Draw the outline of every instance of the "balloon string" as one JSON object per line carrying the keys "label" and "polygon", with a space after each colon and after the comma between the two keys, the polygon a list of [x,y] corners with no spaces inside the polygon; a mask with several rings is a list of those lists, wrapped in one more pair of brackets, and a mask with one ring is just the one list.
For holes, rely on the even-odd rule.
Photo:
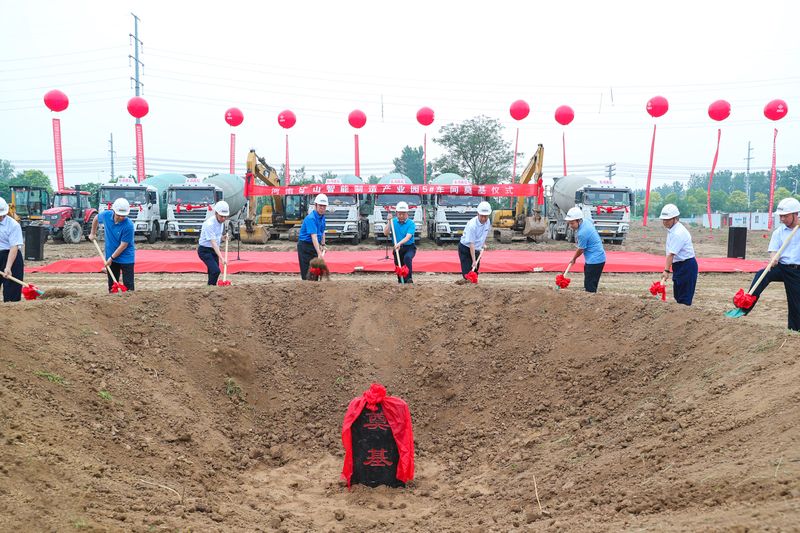
{"label": "balloon string", "polygon": [[649,163],[648,170],[646,189],[645,198],[645,203],[643,217],[643,226],[647,226],[648,215],[649,209],[650,191],[652,174],[652,170],[654,154],[654,149],[656,134],[656,125],[654,124],[651,146]]}
{"label": "balloon string", "polygon": [[772,230],[773,224],[773,216],[772,216],[774,204],[774,193],[776,182],[776,141],[778,130],[774,129],[772,160],[771,172],[770,191],[769,211],[770,216],[768,218],[768,229]]}

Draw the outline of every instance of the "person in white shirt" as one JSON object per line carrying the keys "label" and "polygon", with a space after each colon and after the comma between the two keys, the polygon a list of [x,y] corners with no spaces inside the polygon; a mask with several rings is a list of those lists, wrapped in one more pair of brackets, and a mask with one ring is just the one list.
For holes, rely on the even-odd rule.
{"label": "person in white shirt", "polygon": [[490,204],[485,201],[481,201],[477,208],[478,215],[469,220],[465,227],[458,246],[458,252],[461,268],[461,278],[455,282],[460,285],[467,283],[466,275],[473,269],[477,272],[479,268],[478,260],[483,250],[486,249],[486,240],[488,235],[491,230],[491,223],[489,220],[492,210]]}
{"label": "person in white shirt", "polygon": [[691,234],[679,220],[680,212],[675,204],[666,204],[661,211],[660,217],[663,225],[668,231],[666,242],[666,263],[662,278],[663,283],[667,282],[671,273],[673,278],[673,292],[676,302],[689,306],[691,305],[695,291],[698,277],[698,267],[692,242]]}
{"label": "person in white shirt", "polygon": [[19,223],[8,215],[9,205],[4,199],[0,197],[0,265],[2,278],[3,302],[9,302],[20,301],[22,286],[8,279],[9,275],[23,281],[24,271],[24,265],[21,250],[23,246],[22,232]]}
{"label": "person in white shirt", "polygon": [[[769,271],[762,281],[755,289],[752,294],[757,298],[772,281],[783,282],[787,296],[788,312],[788,329],[800,332],[800,237],[794,235],[779,257],[773,259],[767,267]],[[790,238],[793,229],[799,225],[800,201],[791,197],[781,200],[778,204],[776,212],[780,218],[781,226],[774,230],[768,248],[768,252],[777,252],[785,241]],[[751,285],[760,277],[764,269],[757,272]],[[753,308],[743,310],[747,315]]]}
{"label": "person in white shirt", "polygon": [[[219,245],[224,239],[228,239],[228,234],[223,235],[226,220],[230,213],[229,204],[224,201],[219,201],[214,206],[214,215],[205,220],[202,226],[199,240],[197,253],[200,258],[207,267],[208,275],[208,285],[216,285],[221,271],[219,266],[219,262],[222,255]],[[225,258],[221,259],[225,265]]]}

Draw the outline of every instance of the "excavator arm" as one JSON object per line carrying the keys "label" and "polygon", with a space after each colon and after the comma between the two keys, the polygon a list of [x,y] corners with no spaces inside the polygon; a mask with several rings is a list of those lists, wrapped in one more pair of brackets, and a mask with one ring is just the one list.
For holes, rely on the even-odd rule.
{"label": "excavator arm", "polygon": [[[536,183],[542,177],[543,171],[543,145],[539,144],[537,149],[520,176],[519,184]],[[524,218],[528,213],[526,207],[527,197],[518,197],[516,201],[516,207],[514,211],[514,215],[520,225],[524,225]]]}
{"label": "excavator arm", "polygon": [[[247,171],[248,179],[251,177],[256,178],[268,186],[280,186],[280,179],[275,168],[269,165],[263,157],[259,157],[254,150],[251,149],[248,155],[246,167]],[[251,195],[248,199],[248,215],[247,220],[251,224],[255,222],[256,218],[256,204],[255,197]],[[283,200],[281,196],[272,196],[273,201],[271,218],[277,213],[283,213]]]}

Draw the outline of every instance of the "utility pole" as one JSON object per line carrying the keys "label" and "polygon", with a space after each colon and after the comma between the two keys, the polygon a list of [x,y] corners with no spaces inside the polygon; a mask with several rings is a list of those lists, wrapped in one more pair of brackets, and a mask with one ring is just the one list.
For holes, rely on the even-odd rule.
{"label": "utility pole", "polygon": [[616,163],[613,163],[606,165],[606,170],[607,178],[610,185],[612,180],[612,179],[615,174],[615,169]]}
{"label": "utility pole", "polygon": [[750,141],[748,141],[748,156],[744,159],[747,161],[746,166],[746,174],[745,183],[746,187],[747,199],[748,211],[750,210],[750,206],[751,202],[750,195],[751,190],[750,187],[750,176],[749,178],[750,170],[750,161],[754,158],[750,155],[752,150]]}
{"label": "utility pole", "polygon": [[[144,64],[139,59],[139,48],[142,43],[138,36],[138,27],[139,19],[135,14],[131,13],[134,19],[134,34],[129,34],[129,37],[133,39],[134,45],[134,56],[129,55],[129,60],[134,60],[135,76],[130,79],[134,81],[135,87],[135,96],[140,96],[140,89],[143,84],[141,83],[139,68],[141,64],[143,71]],[[140,124],[140,119],[136,118],[136,124]]]}
{"label": "utility pole", "polygon": [[112,134],[111,132],[109,141],[110,149],[109,148],[111,167],[111,180],[113,180],[115,176],[114,167],[114,155],[115,153],[113,145],[113,132]]}

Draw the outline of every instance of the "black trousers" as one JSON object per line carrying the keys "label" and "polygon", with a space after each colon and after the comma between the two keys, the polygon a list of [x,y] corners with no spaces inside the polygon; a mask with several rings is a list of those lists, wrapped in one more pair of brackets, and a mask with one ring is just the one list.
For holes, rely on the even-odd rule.
{"label": "black trousers", "polygon": [[199,257],[207,267],[208,275],[208,285],[216,285],[221,272],[219,265],[219,258],[212,247],[198,246],[197,252]]}
{"label": "black trousers", "polygon": [[[21,296],[22,286],[10,280],[4,278],[0,278],[2,284],[3,302],[15,302],[21,300]],[[11,268],[11,275],[19,280],[23,280],[24,273],[23,254],[22,250],[18,249],[17,255]],[[4,270],[9,253],[9,250],[0,250],[0,270]]]}
{"label": "black trousers", "polygon": [[[413,266],[412,268],[413,259],[416,253],[416,246],[413,244],[405,244],[400,246],[398,253],[400,261],[400,265],[396,265],[402,267],[403,265],[407,266],[409,272],[407,277],[402,282],[401,277],[397,275],[398,283],[407,283],[405,284],[413,283]],[[397,260],[395,255],[395,265]]]}
{"label": "black trousers", "polygon": [[601,263],[595,264],[584,264],[584,287],[587,292],[596,293],[601,275],[605,266],[605,262]]}
{"label": "black trousers", "polygon": [[313,259],[318,255],[312,242],[298,241],[297,247],[300,271],[301,279],[306,280],[308,279],[308,273],[310,262]]}
{"label": "black trousers", "polygon": [[673,287],[674,297],[677,303],[690,306],[695,292],[698,275],[698,265],[695,258],[691,258],[680,262],[673,262],[672,266],[673,270]]}
{"label": "black trousers", "polygon": [[[472,270],[472,259],[470,253],[470,248],[466,246],[459,242],[458,248],[458,252],[461,269],[462,278]],[[481,252],[480,250],[475,250],[475,257],[476,261],[479,259]],[[479,264],[477,269],[476,267],[476,272],[480,271],[479,270]]]}
{"label": "black trousers", "polygon": [[[771,269],[753,293],[757,297],[762,293],[771,282],[783,282],[787,296],[788,310],[788,329],[796,331],[800,331],[800,265],[785,265],[778,263]],[[763,271],[763,269],[755,274],[752,284],[756,281]]]}
{"label": "black trousers", "polygon": [[[123,264],[112,262],[110,266],[111,270],[118,282],[121,281],[128,291],[135,291],[134,280],[134,263],[127,264]],[[111,276],[107,274],[108,289],[110,293],[113,283]]]}

